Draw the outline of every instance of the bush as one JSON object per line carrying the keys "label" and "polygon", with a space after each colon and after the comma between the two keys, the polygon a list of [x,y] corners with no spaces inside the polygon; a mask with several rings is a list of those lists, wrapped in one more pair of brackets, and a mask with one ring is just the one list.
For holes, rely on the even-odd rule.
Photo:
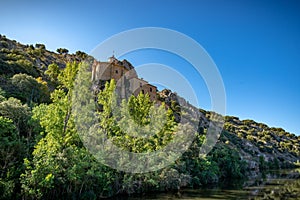
{"label": "bush", "polygon": [[12,96],[19,99],[24,103],[28,103],[26,104],[30,105],[33,103],[44,103],[49,102],[50,98],[49,96],[49,92],[45,81],[44,83],[40,78],[36,79],[29,75],[25,74],[16,74],[11,78],[11,82],[15,89],[11,92],[11,96]]}
{"label": "bush", "polygon": [[0,115],[0,166],[1,170],[0,177],[0,199],[8,199],[17,198],[14,193],[17,189],[19,180],[18,180],[23,168],[22,162],[24,157],[25,157],[26,147],[22,141],[12,120],[4,117]]}
{"label": "bush", "polygon": [[56,51],[60,54],[68,54],[69,50],[65,48],[58,48]]}
{"label": "bush", "polygon": [[212,152],[210,152],[210,156],[212,161],[216,162],[220,171],[219,170],[219,175],[221,179],[236,179],[244,178],[245,176],[246,167],[246,163],[243,161],[241,159],[238,152],[237,151],[226,146],[221,146],[223,147],[218,147],[214,148]]}
{"label": "bush", "polygon": [[83,60],[87,58],[88,55],[84,52],[80,51],[76,51],[76,55],[75,53],[76,57],[77,57]]}
{"label": "bush", "polygon": [[250,141],[254,141],[254,137],[251,135],[247,135],[246,139]]}
{"label": "bush", "polygon": [[2,48],[8,48],[9,46],[8,42],[4,41],[1,41],[0,43]]}
{"label": "bush", "polygon": [[45,50],[46,48],[44,44],[36,44],[35,47],[39,49]]}

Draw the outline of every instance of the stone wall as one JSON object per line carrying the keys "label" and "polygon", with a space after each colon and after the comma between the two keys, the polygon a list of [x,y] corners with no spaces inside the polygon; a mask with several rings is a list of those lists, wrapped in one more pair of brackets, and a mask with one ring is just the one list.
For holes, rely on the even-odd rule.
{"label": "stone wall", "polygon": [[[130,95],[133,94],[136,96],[141,92],[144,94],[149,94],[151,100],[154,101],[156,100],[157,91],[157,87],[148,83],[148,82],[142,79],[138,78],[137,74],[135,70],[131,64],[127,61],[126,60],[120,61],[119,61],[113,57],[111,57],[110,59],[109,57],[109,62],[101,62],[95,61],[92,68],[92,81],[96,82],[100,80],[103,81],[107,81],[113,79],[116,81],[117,87],[128,87],[125,83],[125,79],[130,81],[129,82],[129,89]],[[122,96],[126,96],[123,94],[128,89],[124,89],[124,91],[122,92]],[[120,90],[123,91],[123,90],[123,89]]]}
{"label": "stone wall", "polygon": [[157,91],[157,87],[150,84],[146,81],[142,79],[136,78],[132,78],[134,79],[130,79],[130,92],[131,90],[136,97],[141,91],[144,94],[149,94],[151,100],[154,101],[156,100]]}

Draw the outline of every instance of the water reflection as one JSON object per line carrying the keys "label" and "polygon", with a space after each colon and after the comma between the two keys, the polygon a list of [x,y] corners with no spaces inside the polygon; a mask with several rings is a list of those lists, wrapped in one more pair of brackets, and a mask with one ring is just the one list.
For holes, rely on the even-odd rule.
{"label": "water reflection", "polygon": [[145,199],[149,200],[166,199],[173,199],[196,200],[205,200],[234,199],[238,200],[243,199],[276,199],[280,200],[283,199],[300,199],[300,169],[296,170],[291,170],[271,171],[267,173],[260,175],[247,181],[241,182],[236,182],[224,183],[220,185],[209,188],[197,190],[193,189],[187,189],[183,190],[179,193],[156,193],[145,195],[140,196],[124,197],[115,197],[114,200],[123,200],[127,199],[130,200]]}
{"label": "water reflection", "polygon": [[250,192],[251,196],[255,198],[252,199],[300,199],[300,177],[299,170],[281,170],[283,171],[269,173],[261,180],[261,184],[254,185],[250,185],[250,186],[245,188],[246,190]]}

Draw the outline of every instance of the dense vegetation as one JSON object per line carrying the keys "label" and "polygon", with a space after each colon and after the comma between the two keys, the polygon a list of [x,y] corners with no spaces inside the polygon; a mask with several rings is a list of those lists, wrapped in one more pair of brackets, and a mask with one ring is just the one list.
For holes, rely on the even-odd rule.
{"label": "dense vegetation", "polygon": [[[206,127],[201,127],[195,134],[195,139],[186,152],[173,164],[157,171],[140,174],[128,173],[115,170],[99,162],[85,147],[79,137],[75,123],[75,115],[72,102],[75,78],[78,72],[87,66],[81,61],[89,56],[80,51],[75,54],[69,54],[67,49],[61,48],[57,49],[58,54],[46,50],[45,46],[41,44],[34,45],[22,45],[0,35],[0,199],[24,198],[29,199],[51,199],[58,198],[93,199],[121,194],[141,193],[155,191],[177,190],[183,187],[200,187],[207,184],[228,180],[241,179],[246,178],[247,172],[257,166],[260,171],[268,168],[293,167],[293,163],[299,158],[299,145],[300,137],[286,132],[282,129],[268,127],[250,120],[241,121],[233,117],[226,117],[225,129],[213,150],[205,157],[199,157],[199,149],[205,139]],[[107,135],[117,145],[121,148],[135,153],[144,152],[149,152],[162,148],[176,136],[175,131],[178,125],[176,117],[180,111],[172,101],[167,111],[163,103],[160,108],[164,114],[167,121],[162,129],[146,140],[142,138],[133,137],[122,131],[114,122],[114,118],[111,114],[115,84],[113,80],[105,84],[105,89],[95,95],[96,103],[100,108],[97,112],[100,127],[104,128]],[[121,102],[120,112],[129,114],[126,123],[130,119],[141,125],[150,124],[148,116],[153,104],[147,95],[140,94],[136,97],[132,95],[127,102]],[[203,120],[209,120],[210,112],[200,110],[203,114]],[[125,106],[131,109],[124,110]]]}

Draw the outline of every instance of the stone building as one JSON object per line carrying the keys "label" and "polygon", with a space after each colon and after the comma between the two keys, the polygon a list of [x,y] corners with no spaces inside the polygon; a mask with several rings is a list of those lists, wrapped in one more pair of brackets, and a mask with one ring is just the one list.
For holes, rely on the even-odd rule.
{"label": "stone building", "polygon": [[113,56],[108,59],[108,62],[102,62],[94,61],[92,68],[92,82],[103,81],[107,81],[113,79],[116,81],[116,86],[120,93],[123,99],[124,98],[128,97],[132,94],[136,96],[141,92],[149,95],[151,100],[154,101],[156,100],[157,91],[157,87],[148,83],[148,82],[142,79],[138,78],[137,74],[133,66],[127,60],[119,61]]}
{"label": "stone building", "polygon": [[127,80],[132,78],[137,77],[136,71],[135,71],[133,66],[126,60],[120,61],[118,60],[113,56],[109,58],[107,62],[99,62],[95,60],[92,69],[92,81],[102,80],[105,81],[113,79],[115,79],[117,82],[121,77],[126,76]]}
{"label": "stone building", "polygon": [[157,99],[156,94],[157,96],[157,87],[150,84],[146,81],[142,79],[138,78],[135,77],[135,78],[130,79],[130,90],[134,92],[133,93],[136,97],[140,92],[144,94],[148,94],[151,100],[151,101],[155,101]]}

